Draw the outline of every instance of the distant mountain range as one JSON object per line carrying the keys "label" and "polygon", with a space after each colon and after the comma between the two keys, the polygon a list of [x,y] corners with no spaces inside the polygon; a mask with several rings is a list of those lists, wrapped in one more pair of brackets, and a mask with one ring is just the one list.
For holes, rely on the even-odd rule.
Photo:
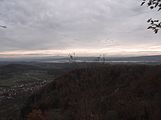
{"label": "distant mountain range", "polygon": [[[0,62],[2,63],[3,62],[54,62],[58,63],[65,62],[69,62],[69,57],[57,56],[49,56],[47,57],[31,57],[15,58],[0,58]],[[161,62],[161,55],[157,55],[153,56],[145,56],[129,57],[105,57],[104,60],[106,62]],[[104,59],[100,57],[73,57],[73,60],[77,62],[96,62],[101,61]]]}

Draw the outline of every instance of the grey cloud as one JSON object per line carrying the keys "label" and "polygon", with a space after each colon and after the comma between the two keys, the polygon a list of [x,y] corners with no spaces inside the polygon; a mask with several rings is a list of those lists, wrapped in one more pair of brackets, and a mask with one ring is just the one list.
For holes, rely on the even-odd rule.
{"label": "grey cloud", "polygon": [[[146,19],[153,16],[159,18],[159,14],[154,15],[155,11],[151,11],[144,7],[140,7],[140,0],[130,0],[126,1],[120,0],[115,1],[113,0],[0,0],[0,24],[4,24],[9,27],[5,30],[0,30],[0,51],[19,50],[27,50],[56,49],[79,48],[104,48],[112,46],[118,46],[122,44],[143,44],[146,42],[154,44],[161,36],[160,34],[154,36],[152,33],[146,30],[147,25],[146,23]],[[113,43],[106,41],[107,38],[113,41]]]}

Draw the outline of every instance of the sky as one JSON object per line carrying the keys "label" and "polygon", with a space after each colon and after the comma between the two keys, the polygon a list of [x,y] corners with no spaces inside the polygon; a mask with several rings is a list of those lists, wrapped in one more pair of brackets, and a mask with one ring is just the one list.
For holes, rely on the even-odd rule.
{"label": "sky", "polygon": [[150,10],[146,5],[142,7],[140,5],[142,0],[0,0],[0,25],[5,25],[8,27],[6,29],[0,28],[0,57],[24,56],[29,55],[33,56],[38,55],[38,56],[45,55],[66,55],[74,52],[78,55],[97,55],[102,54],[114,56],[137,55],[156,55],[161,54],[161,31],[157,34],[155,34],[151,31],[146,29],[149,25],[146,23],[147,19],[151,18],[161,19],[161,13],[156,10]]}

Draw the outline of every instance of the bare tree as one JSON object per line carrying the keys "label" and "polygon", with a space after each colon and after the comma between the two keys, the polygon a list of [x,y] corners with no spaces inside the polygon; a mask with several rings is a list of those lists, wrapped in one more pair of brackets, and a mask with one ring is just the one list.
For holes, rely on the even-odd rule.
{"label": "bare tree", "polygon": [[71,63],[75,62],[75,53],[67,55],[69,56],[69,62]]}
{"label": "bare tree", "polygon": [[[145,5],[145,4],[151,9],[157,9],[159,12],[161,9],[161,0],[142,0],[141,6]],[[154,19],[150,18],[150,20],[149,18],[147,22],[149,23],[149,27],[146,29],[150,29],[154,31],[154,33],[158,33],[158,32],[161,28],[161,21],[157,19]]]}

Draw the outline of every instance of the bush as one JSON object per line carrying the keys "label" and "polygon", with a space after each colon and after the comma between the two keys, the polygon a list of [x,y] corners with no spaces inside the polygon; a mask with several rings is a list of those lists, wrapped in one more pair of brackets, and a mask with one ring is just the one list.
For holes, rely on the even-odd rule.
{"label": "bush", "polygon": [[47,120],[47,119],[43,113],[42,114],[41,110],[35,110],[35,109],[30,113],[29,114],[27,117],[27,120]]}

